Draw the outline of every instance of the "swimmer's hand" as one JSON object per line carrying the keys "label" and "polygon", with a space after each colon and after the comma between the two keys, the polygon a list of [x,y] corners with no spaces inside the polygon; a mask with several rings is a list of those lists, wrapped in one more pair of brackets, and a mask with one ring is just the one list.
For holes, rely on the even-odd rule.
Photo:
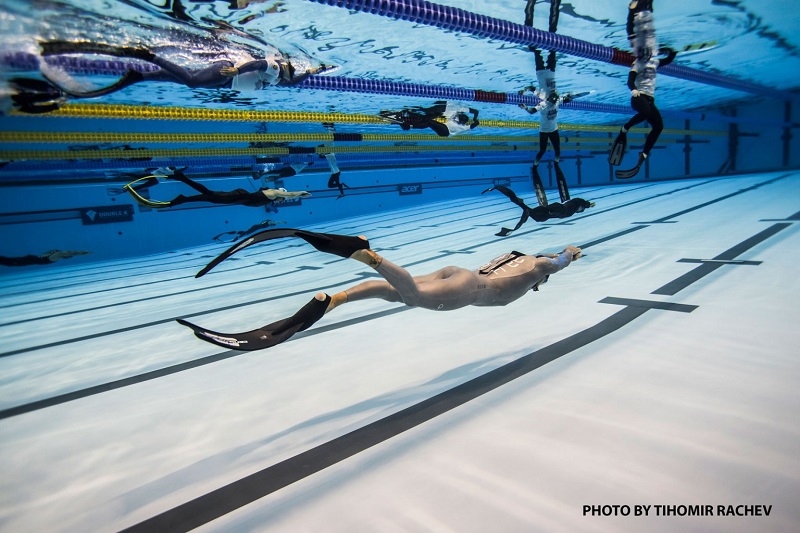
{"label": "swimmer's hand", "polygon": [[564,251],[566,252],[570,252],[572,255],[572,260],[574,261],[578,259],[582,256],[582,251],[580,248],[573,246],[567,246]]}
{"label": "swimmer's hand", "polygon": [[240,74],[238,68],[225,66],[220,69],[220,73],[224,76],[232,78]]}

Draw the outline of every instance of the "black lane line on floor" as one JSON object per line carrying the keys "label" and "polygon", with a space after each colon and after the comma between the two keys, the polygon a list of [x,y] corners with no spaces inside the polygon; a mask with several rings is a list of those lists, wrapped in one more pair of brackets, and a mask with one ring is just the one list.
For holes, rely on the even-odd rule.
{"label": "black lane line on floor", "polygon": [[198,527],[379,444],[500,387],[621,328],[649,310],[648,306],[626,306],[605,320],[571,336],[529,354],[487,373],[372,423],[173,508],[123,530],[128,532],[187,531]]}
{"label": "black lane line on floor", "polygon": [[[246,354],[246,352],[229,350],[216,354],[117,380],[32,402],[3,410],[0,410],[0,420],[5,419],[73,401],[110,391],[145,382]],[[397,307],[391,309],[339,322],[299,333],[286,342],[290,342],[310,336],[396,314],[412,309],[408,307]]]}
{"label": "black lane line on floor", "polygon": [[[786,228],[792,226],[791,222],[775,224],[727,250],[708,261],[701,261],[700,265],[687,273],[655,290],[650,294],[655,294],[672,296],[707,275],[724,266],[735,265],[760,264],[760,262],[745,262],[735,261],[735,257],[766,240]],[[697,260],[679,260],[685,262],[692,262]]]}
{"label": "black lane line on floor", "polygon": [[607,297],[598,302],[603,303],[649,309],[655,309],[664,310],[687,313],[694,311],[699,306],[667,302],[613,297]]}

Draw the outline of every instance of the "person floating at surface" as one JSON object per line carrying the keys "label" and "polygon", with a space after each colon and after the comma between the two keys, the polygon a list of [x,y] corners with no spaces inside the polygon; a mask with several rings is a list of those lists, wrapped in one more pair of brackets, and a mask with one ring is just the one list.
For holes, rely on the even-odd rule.
{"label": "person floating at surface", "polygon": [[336,157],[334,153],[326,153],[324,155],[330,167],[331,173],[327,184],[328,188],[338,188],[340,194],[337,198],[337,200],[345,196],[344,188],[349,188],[348,185],[340,181],[341,172],[336,161]]}
{"label": "person floating at surface", "polygon": [[239,188],[232,191],[213,191],[201,184],[186,177],[182,170],[173,170],[172,175],[167,178],[176,180],[187,185],[201,194],[190,196],[179,195],[169,201],[158,201],[147,199],[140,195],[139,191],[158,183],[158,176],[147,176],[123,186],[123,190],[127,191],[138,204],[153,208],[167,208],[191,202],[203,202],[227,205],[242,205],[250,207],[272,207],[274,203],[279,203],[288,199],[303,198],[311,196],[307,191],[289,192],[284,189],[260,189],[254,192]]}
{"label": "person floating at surface", "polygon": [[18,257],[14,257],[0,256],[0,265],[5,266],[26,266],[33,265],[50,264],[63,259],[67,259],[75,256],[86,255],[92,253],[88,251],[70,251],[52,250],[40,255],[30,255]]}
{"label": "person floating at surface", "polygon": [[437,101],[433,106],[426,108],[403,109],[402,111],[380,111],[380,116],[400,125],[403,130],[431,128],[438,136],[447,137],[468,131],[477,127],[480,123],[478,119],[479,111],[465,106],[444,101]]}
{"label": "person floating at surface", "polygon": [[306,162],[296,163],[276,168],[271,164],[262,164],[255,168],[253,172],[253,179],[258,180],[263,179],[265,183],[268,182],[273,182],[277,180],[295,176],[304,170],[304,169],[313,164],[313,162],[308,161]]}
{"label": "person floating at surface", "polygon": [[309,232],[301,230],[285,229],[261,232],[235,245],[214,260],[196,275],[200,277],[227,258],[244,248],[263,241],[286,237],[299,237],[320,251],[359,261],[374,269],[383,277],[384,281],[367,281],[332,295],[319,293],[295,315],[249,332],[229,334],[211,331],[179,318],[178,322],[192,329],[198,338],[223,347],[249,351],[270,347],[285,341],[297,332],[307,329],[328,312],[346,303],[369,299],[381,299],[391,302],[401,302],[408,306],[439,311],[448,311],[470,306],[504,306],[522,297],[531,290],[536,291],[554,274],[565,268],[581,256],[581,249],[570,245],[558,254],[530,255],[514,251],[503,255],[476,269],[472,270],[456,266],[448,266],[426,275],[412,276],[408,271],[384,258],[370,248],[366,238]]}
{"label": "person floating at surface", "polygon": [[[534,187],[540,207],[547,207],[548,203],[545,190],[538,173],[538,166],[547,149],[549,143],[553,146],[555,170],[562,203],[568,201],[569,197],[567,183],[560,166],[560,135],[558,127],[558,113],[560,105],[572,101],[574,97],[570,94],[560,96],[556,89],[555,71],[556,67],[556,50],[550,50],[546,64],[539,49],[532,45],[528,48],[534,53],[537,82],[540,88],[538,94],[541,101],[535,106],[528,106],[522,102],[518,106],[531,114],[540,112],[539,143],[539,150],[535,156],[531,172]],[[560,8],[560,0],[551,0],[551,5],[549,23],[549,31],[554,34],[557,30]],[[525,25],[532,27],[533,23],[535,0],[528,0],[525,10]],[[530,86],[518,92],[523,95],[526,91],[535,91],[534,87]]]}
{"label": "person floating at surface", "polygon": [[267,86],[294,85],[305,80],[308,76],[328,70],[330,67],[323,65],[298,74],[289,58],[281,55],[275,55],[236,64],[229,60],[214,61],[209,67],[198,70],[191,70],[158,56],[152,51],[142,48],[113,46],[108,44],[85,41],[51,41],[40,43],[42,56],[73,54],[97,54],[142,60],[157,66],[158,70],[146,71],[128,70],[119,81],[107,87],[84,91],[60,87],[66,93],[79,98],[87,98],[107,95],[139,82],[152,81],[179,83],[191,88],[229,88],[239,91],[248,91],[259,90]]}
{"label": "person floating at surface", "polygon": [[577,213],[583,212],[587,208],[594,207],[595,203],[581,198],[568,198],[560,203],[549,203],[541,204],[534,208],[528,206],[510,189],[504,186],[497,185],[483,191],[482,194],[495,190],[500,192],[509,198],[512,202],[523,210],[523,212],[516,226],[512,229],[502,227],[500,232],[496,233],[496,236],[506,236],[518,229],[530,218],[538,222],[544,222],[553,218],[557,218],[561,219],[570,217]]}
{"label": "person floating at surface", "polygon": [[674,50],[667,50],[668,56],[660,60],[655,56],[659,53],[653,21],[652,0],[633,0],[629,6],[627,26],[628,36],[631,42],[634,59],[628,78],[627,84],[631,92],[631,107],[636,111],[636,115],[623,125],[612,146],[609,156],[609,163],[615,166],[621,164],[627,145],[627,132],[637,124],[647,121],[651,128],[645,140],[644,146],[638,157],[636,166],[627,170],[617,170],[615,174],[618,179],[626,179],[634,177],[648,157],[663,129],[663,119],[655,104],[656,70],[673,62],[677,54]]}

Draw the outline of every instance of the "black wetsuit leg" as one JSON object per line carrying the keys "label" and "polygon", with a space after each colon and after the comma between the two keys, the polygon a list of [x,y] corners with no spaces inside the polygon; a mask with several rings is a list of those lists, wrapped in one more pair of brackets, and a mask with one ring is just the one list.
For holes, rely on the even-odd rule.
{"label": "black wetsuit leg", "polygon": [[524,25],[532,27],[533,23],[533,19],[536,0],[528,0],[524,11],[525,15]]}
{"label": "black wetsuit leg", "polygon": [[663,130],[663,120],[661,115],[655,104],[654,98],[644,95],[640,95],[639,99],[641,108],[636,110],[643,114],[644,112],[647,122],[651,125],[651,130],[646,137],[643,152],[648,155],[654,146]]}
{"label": "black wetsuit leg", "polygon": [[560,157],[560,134],[558,130],[554,131],[547,134],[547,135],[553,148],[554,154],[557,161]]}
{"label": "black wetsuit leg", "polygon": [[43,257],[34,255],[26,255],[28,256],[16,257],[12,257],[0,256],[0,265],[5,266],[25,266],[43,264],[48,264],[52,263],[47,256]]}
{"label": "black wetsuit leg", "polygon": [[548,143],[549,138],[550,140],[550,136],[548,133],[540,131],[539,136],[539,150],[534,158],[536,162],[540,161],[547,149]]}
{"label": "black wetsuit leg", "polygon": [[432,119],[428,122],[427,126],[435,132],[438,136],[447,137],[451,134],[446,124]]}
{"label": "black wetsuit leg", "polygon": [[549,19],[549,32],[556,32],[558,24],[560,9],[560,0],[551,0],[550,14]]}
{"label": "black wetsuit leg", "polygon": [[[204,202],[225,205],[238,205],[261,206],[270,202],[263,193],[252,193],[243,189],[237,189],[233,191],[210,191],[207,193],[191,196],[180,195],[170,201],[170,207],[191,202]],[[254,197],[256,194],[260,195],[265,201],[256,204],[261,199]]]}
{"label": "black wetsuit leg", "polygon": [[175,171],[170,178],[181,182],[187,185],[193,189],[203,194],[208,195],[213,195],[217,193],[209,189],[203,185],[186,177],[182,171]]}
{"label": "black wetsuit leg", "polygon": [[336,172],[331,175],[327,184],[328,188],[337,188],[342,196],[344,196],[344,188],[346,185],[340,182],[340,176],[341,172]]}
{"label": "black wetsuit leg", "polygon": [[626,123],[624,127],[627,130],[640,123],[646,121],[650,124],[651,129],[646,138],[643,153],[648,154],[655,144],[663,129],[663,120],[661,115],[655,105],[654,98],[643,94],[638,95],[640,96],[631,98],[631,105],[638,113]]}

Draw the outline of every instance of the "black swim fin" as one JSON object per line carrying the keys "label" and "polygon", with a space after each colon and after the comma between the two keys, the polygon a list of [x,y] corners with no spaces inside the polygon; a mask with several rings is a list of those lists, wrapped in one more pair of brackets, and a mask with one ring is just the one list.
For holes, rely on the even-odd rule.
{"label": "black swim fin", "polygon": [[[109,86],[87,91],[77,91],[61,86],[60,89],[64,92],[76,98],[92,98],[107,95],[116,92],[133,84],[143,81],[144,77],[140,72],[133,70],[129,70],[117,81]],[[51,81],[55,83],[53,79]]]}
{"label": "black swim fin", "polygon": [[[122,190],[130,194],[131,197],[139,204],[143,206],[157,209],[162,208],[171,207],[171,203],[149,199],[142,196],[138,191],[149,187],[153,185],[153,179],[157,184],[157,176],[150,175],[138,179],[123,186]],[[138,183],[140,185],[134,185]]]}
{"label": "black swim fin", "polygon": [[286,341],[295,334],[308,328],[323,317],[331,300],[330,296],[326,295],[324,300],[313,299],[292,316],[251,331],[239,333],[222,333],[209,330],[182,319],[177,319],[177,322],[192,329],[196,337],[207,342],[226,348],[243,351],[253,351],[271,347]]}
{"label": "black swim fin", "polygon": [[545,189],[538,172],[538,165],[532,165],[531,170],[532,179],[535,192],[536,192],[537,200],[540,206],[546,207],[548,203],[547,197]]}
{"label": "black swim fin", "polygon": [[642,165],[646,159],[645,153],[640,153],[638,161],[636,166],[630,169],[626,170],[617,170],[615,173],[616,178],[621,179],[628,179],[633,177],[637,175]]}
{"label": "black swim fin", "polygon": [[261,242],[288,237],[297,237],[303,239],[320,251],[342,257],[347,259],[357,250],[370,248],[368,240],[356,237],[332,234],[318,233],[289,228],[265,230],[255,234],[239,242],[221,254],[194,276],[198,278],[203,276],[220,263],[237,252],[245,248]]}
{"label": "black swim fin", "polygon": [[626,132],[620,131],[613,143],[608,158],[608,163],[616,167],[620,165],[627,149],[627,136]]}
{"label": "black swim fin", "polygon": [[512,229],[501,227],[501,231],[495,234],[497,236],[506,236],[520,228],[529,218],[529,213],[531,210],[510,188],[504,186],[498,185],[482,191],[482,194],[493,190],[497,190],[507,197],[516,205],[521,208],[523,212],[516,226]]}

